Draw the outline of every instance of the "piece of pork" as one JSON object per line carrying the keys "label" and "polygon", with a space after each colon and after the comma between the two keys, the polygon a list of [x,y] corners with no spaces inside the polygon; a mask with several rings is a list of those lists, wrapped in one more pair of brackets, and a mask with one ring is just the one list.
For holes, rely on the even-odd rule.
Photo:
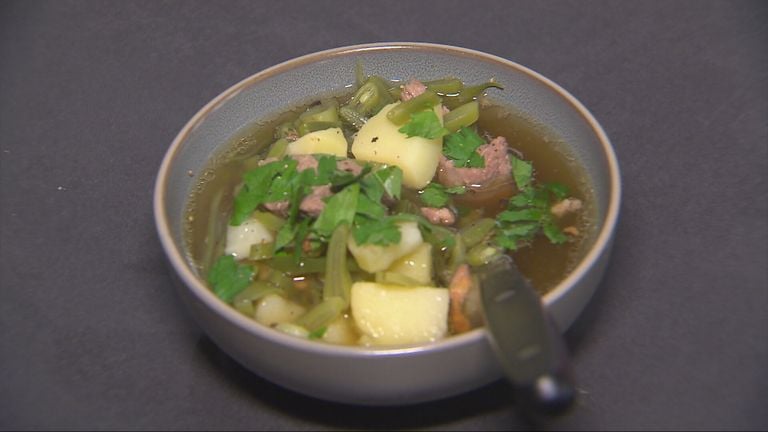
{"label": "piece of pork", "polygon": [[482,168],[467,168],[455,167],[452,161],[441,155],[437,174],[439,183],[449,187],[458,186],[464,186],[478,188],[490,183],[493,179],[494,182],[506,181],[511,178],[511,164],[508,155],[508,144],[503,135],[495,138],[490,142],[479,147],[477,151],[485,159],[485,166]]}
{"label": "piece of pork", "polygon": [[576,212],[582,208],[582,204],[581,200],[574,198],[566,198],[554,204],[550,209],[551,213],[558,218],[560,218],[570,213]]}
{"label": "piece of pork", "polygon": [[411,79],[402,86],[400,98],[403,102],[411,99],[425,92],[427,88],[423,83],[415,79]]}
{"label": "piece of pork", "polygon": [[444,225],[449,226],[454,224],[456,220],[454,213],[450,209],[443,207],[444,208],[424,207],[420,209],[423,216],[428,219],[430,223],[438,225]]}

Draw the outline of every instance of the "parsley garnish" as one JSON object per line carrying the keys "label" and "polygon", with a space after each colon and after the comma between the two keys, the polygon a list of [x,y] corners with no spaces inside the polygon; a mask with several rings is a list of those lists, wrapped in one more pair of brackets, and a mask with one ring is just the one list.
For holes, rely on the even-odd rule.
{"label": "parsley garnish", "polygon": [[448,159],[452,160],[455,167],[483,168],[485,165],[485,159],[476,151],[481,145],[485,144],[484,140],[473,130],[463,126],[460,130],[445,137],[445,144],[443,148],[443,153]]}
{"label": "parsley garnish", "polygon": [[431,182],[421,191],[420,198],[424,206],[437,208],[446,206],[450,200],[450,194],[462,194],[466,192],[466,187],[462,186],[446,187],[439,183]]}
{"label": "parsley garnish", "polygon": [[[554,244],[564,243],[568,239],[557,225],[549,209],[554,201],[564,198],[568,193],[567,187],[558,183],[548,183],[534,187],[528,186],[509,200],[507,209],[497,215],[496,220],[498,228],[495,240],[497,245],[510,250],[515,250],[529,243],[540,231]],[[531,163],[526,163],[529,167]],[[524,167],[524,171],[529,169]]]}
{"label": "parsley garnish", "polygon": [[410,138],[416,136],[423,137],[429,139],[435,139],[444,136],[450,132],[441,124],[440,120],[432,109],[429,109],[411,114],[410,119],[405,125],[401,127],[398,131],[405,134]]}
{"label": "parsley garnish", "polygon": [[373,219],[359,214],[355,219],[353,234],[356,243],[360,245],[365,244],[381,245],[382,246],[399,243],[401,238],[400,230],[395,219],[391,216],[385,217],[378,219]]}
{"label": "parsley garnish", "polygon": [[349,224],[353,222],[358,205],[360,186],[358,183],[353,183],[329,198],[323,211],[315,222],[312,227],[315,232],[324,237],[330,237],[337,226],[341,223],[345,222]]}
{"label": "parsley garnish", "polygon": [[509,156],[511,164],[512,174],[518,189],[521,190],[525,190],[529,188],[531,182],[533,170],[531,162],[525,161],[517,158],[513,156]]}
{"label": "parsley garnish", "polygon": [[239,265],[233,256],[226,255],[219,258],[210,269],[208,276],[208,282],[212,285],[214,293],[220,298],[226,302],[230,302],[232,298],[249,285],[254,272],[252,266],[243,265]]}

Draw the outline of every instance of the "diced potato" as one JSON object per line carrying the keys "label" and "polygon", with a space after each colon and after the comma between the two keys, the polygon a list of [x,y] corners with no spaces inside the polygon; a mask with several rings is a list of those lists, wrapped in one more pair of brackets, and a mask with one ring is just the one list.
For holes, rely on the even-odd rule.
{"label": "diced potato", "polygon": [[347,244],[349,250],[357,262],[360,268],[370,273],[373,273],[385,270],[397,259],[412,252],[424,242],[416,222],[403,222],[398,224],[401,232],[401,239],[399,243],[386,246],[374,245],[370,244],[358,245],[355,241],[353,236],[349,237]]}
{"label": "diced potato", "polygon": [[246,258],[250,255],[251,245],[261,243],[272,243],[274,240],[274,236],[262,223],[255,219],[251,218],[246,220],[240,226],[228,226],[227,231],[225,254],[229,254],[233,255],[238,259]]}
{"label": "diced potato", "polygon": [[288,155],[328,154],[344,158],[347,158],[347,150],[348,145],[341,128],[330,128],[309,133],[288,144],[286,151]]}
{"label": "diced potato", "polygon": [[287,323],[293,321],[305,313],[306,309],[298,304],[287,300],[276,294],[270,294],[261,299],[258,303],[254,317],[256,321],[268,326],[274,326],[283,323]]}
{"label": "diced potato", "polygon": [[449,293],[447,289],[427,286],[408,287],[367,282],[355,282],[351,289],[351,310],[355,323],[362,334],[360,342],[371,345],[415,344],[435,341],[444,337],[447,333],[447,318],[449,306]]}
{"label": "diced potato", "polygon": [[[394,103],[384,107],[378,114],[369,119],[359,131],[352,145],[352,152],[358,160],[378,162],[400,167],[403,172],[403,184],[408,187],[418,189],[425,187],[434,176],[442,150],[442,137],[432,140],[421,137],[410,137],[398,131],[401,126],[394,125],[385,115],[398,103]],[[442,111],[438,105],[434,110],[442,122]]]}
{"label": "diced potato", "polygon": [[336,344],[351,345],[355,344],[359,337],[358,333],[356,332],[352,318],[347,314],[343,314],[328,325],[326,330],[321,339],[327,342]]}
{"label": "diced potato", "polygon": [[425,242],[418,246],[413,252],[394,261],[387,271],[393,273],[401,274],[422,285],[432,285],[432,279],[433,270],[432,261],[432,245]]}

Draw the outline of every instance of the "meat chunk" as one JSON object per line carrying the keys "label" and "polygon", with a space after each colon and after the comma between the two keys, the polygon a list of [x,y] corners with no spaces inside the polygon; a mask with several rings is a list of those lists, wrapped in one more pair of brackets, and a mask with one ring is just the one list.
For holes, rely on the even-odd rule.
{"label": "meat chunk", "polygon": [[456,220],[455,216],[451,210],[445,207],[441,208],[425,207],[420,209],[422,215],[428,219],[430,223],[434,224],[445,225],[453,225]]}
{"label": "meat chunk", "polygon": [[316,218],[323,210],[325,206],[325,202],[323,199],[332,195],[330,185],[314,186],[313,191],[302,200],[300,204],[300,210]]}
{"label": "meat chunk", "polygon": [[348,172],[356,176],[362,172],[362,166],[358,163],[352,159],[343,159],[338,161],[337,162],[337,169]]}
{"label": "meat chunk", "polygon": [[582,204],[581,200],[574,198],[566,198],[556,203],[550,208],[550,212],[555,216],[559,218],[567,214],[572,213],[581,209],[582,208]]}
{"label": "meat chunk", "polygon": [[407,83],[403,85],[400,97],[402,101],[406,101],[411,99],[425,92],[427,88],[423,83],[415,79],[410,79]]}
{"label": "meat chunk", "polygon": [[465,168],[455,167],[452,161],[441,155],[438,170],[438,181],[442,184],[449,187],[457,186],[480,187],[493,181],[505,181],[511,178],[511,164],[508,155],[508,144],[503,135],[495,138],[490,142],[479,147],[477,151],[485,159],[485,166],[482,168]]}

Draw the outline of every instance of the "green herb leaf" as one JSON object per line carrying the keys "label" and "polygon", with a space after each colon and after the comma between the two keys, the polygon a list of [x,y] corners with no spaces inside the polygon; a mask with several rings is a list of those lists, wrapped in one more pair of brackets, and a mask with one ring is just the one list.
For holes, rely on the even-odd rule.
{"label": "green herb leaf", "polygon": [[330,237],[335,229],[340,223],[345,222],[352,224],[358,206],[358,202],[360,195],[360,185],[357,183],[353,183],[329,198],[323,211],[315,222],[312,227],[315,232],[324,237]]}
{"label": "green herb leaf", "polygon": [[403,173],[401,168],[393,165],[377,170],[372,173],[371,177],[379,182],[387,194],[392,198],[397,200],[400,199],[402,184]]}
{"label": "green herb leaf", "polygon": [[512,174],[518,189],[521,190],[527,190],[530,186],[532,178],[533,167],[531,162],[525,161],[509,155],[511,164]]}
{"label": "green herb leaf", "polygon": [[546,237],[554,244],[561,244],[567,241],[567,237],[551,218],[548,218],[543,224],[543,231]]}
{"label": "green herb leaf", "polygon": [[384,246],[399,243],[401,238],[400,230],[392,217],[387,217],[379,219],[373,219],[363,216],[359,216],[355,218],[353,233],[354,238],[357,244],[370,244]]}
{"label": "green herb leaf", "polygon": [[248,286],[254,273],[252,266],[243,265],[239,265],[233,256],[229,255],[224,255],[217,260],[211,268],[208,275],[208,282],[212,285],[214,293],[224,301],[230,303],[233,297]]}
{"label": "green herb leaf", "polygon": [[463,186],[458,186],[447,188],[439,183],[431,182],[421,191],[420,198],[423,204],[428,207],[433,207],[437,208],[446,206],[450,200],[450,195],[455,194],[462,194],[466,192],[466,188]]}
{"label": "green herb leaf", "polygon": [[462,167],[481,168],[485,166],[485,159],[476,151],[481,145],[485,144],[483,139],[472,129],[463,126],[459,131],[446,136],[443,149],[443,153],[448,159],[452,160],[455,167]]}
{"label": "green herb leaf", "polygon": [[554,195],[559,200],[561,200],[568,196],[569,192],[568,187],[562,184],[554,182],[551,182],[544,185],[546,189]]}
{"label": "green herb leaf", "polygon": [[541,209],[535,208],[527,208],[529,209],[517,210],[507,210],[497,215],[497,221],[509,222],[532,221],[540,221],[543,215]]}
{"label": "green herb leaf", "polygon": [[398,131],[405,134],[410,138],[416,136],[423,137],[429,139],[435,139],[443,136],[449,133],[449,131],[443,127],[439,119],[432,108],[411,114],[410,119],[406,124],[401,127]]}

